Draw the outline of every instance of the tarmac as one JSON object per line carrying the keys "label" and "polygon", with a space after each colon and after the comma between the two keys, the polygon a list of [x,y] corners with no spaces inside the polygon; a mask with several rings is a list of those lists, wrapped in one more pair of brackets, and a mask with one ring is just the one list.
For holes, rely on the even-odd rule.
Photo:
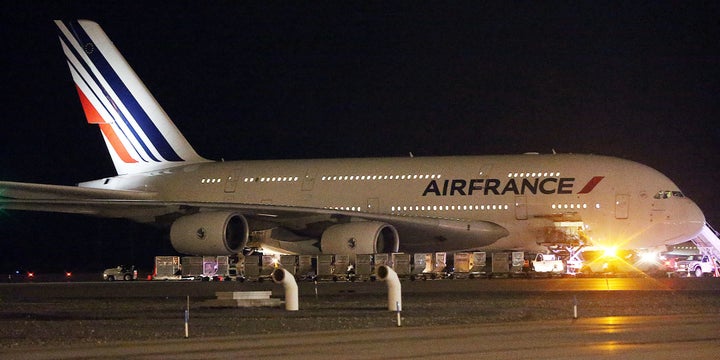
{"label": "tarmac", "polygon": [[182,359],[225,359],[234,357],[265,359],[437,359],[639,359],[716,359],[720,351],[719,314],[710,315],[627,317],[609,317],[539,322],[408,328],[370,329],[226,337],[157,341],[125,342],[104,345],[54,348],[18,349],[1,354],[4,359],[33,359],[124,358],[147,359],[165,358]]}
{"label": "tarmac", "polygon": [[[193,301],[212,298],[217,291],[272,291],[274,297],[283,297],[282,287],[271,283],[151,282],[0,284],[0,359],[150,358],[203,359],[238,357],[262,358],[365,359],[481,358],[538,359],[670,358],[715,359],[720,353],[720,278],[691,279],[616,278],[564,279],[487,279],[402,282],[404,307],[401,316],[401,326],[397,326],[396,314],[386,311],[386,285],[377,282],[300,284],[300,310],[292,313],[276,308],[250,309],[194,309],[188,338],[183,338],[177,315],[189,296]],[[576,319],[572,311],[575,306],[579,314]]]}

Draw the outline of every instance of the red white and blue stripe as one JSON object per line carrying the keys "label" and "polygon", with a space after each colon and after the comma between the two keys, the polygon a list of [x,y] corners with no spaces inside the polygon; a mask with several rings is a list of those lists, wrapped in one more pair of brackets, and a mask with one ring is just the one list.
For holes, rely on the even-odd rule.
{"label": "red white and blue stripe", "polygon": [[135,173],[160,169],[186,162],[200,162],[205,160],[198,156],[103,31],[98,24],[86,20],[56,21],[58,27],[60,40],[88,122],[99,126],[119,174]]}

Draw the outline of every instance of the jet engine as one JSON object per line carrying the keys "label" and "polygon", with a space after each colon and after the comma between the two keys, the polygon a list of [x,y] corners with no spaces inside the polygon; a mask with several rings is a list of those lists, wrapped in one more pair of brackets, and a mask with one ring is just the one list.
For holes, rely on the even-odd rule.
{"label": "jet engine", "polygon": [[399,238],[397,230],[392,226],[386,223],[370,221],[361,221],[334,225],[326,229],[323,233],[321,239],[321,252],[331,254],[361,254],[384,253],[398,252],[399,246]]}
{"label": "jet engine", "polygon": [[172,246],[180,253],[195,255],[228,255],[240,252],[246,246],[249,236],[249,228],[246,218],[240,214],[232,212],[202,212],[185,216],[174,221],[170,230],[170,238]]}

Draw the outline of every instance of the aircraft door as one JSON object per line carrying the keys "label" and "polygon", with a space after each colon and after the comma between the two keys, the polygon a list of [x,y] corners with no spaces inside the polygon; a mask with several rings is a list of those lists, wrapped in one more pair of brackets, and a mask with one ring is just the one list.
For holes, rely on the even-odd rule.
{"label": "aircraft door", "polygon": [[528,216],[527,209],[527,204],[526,197],[524,196],[516,196],[515,199],[515,215],[517,220],[527,220]]}
{"label": "aircraft door", "polygon": [[367,201],[367,211],[372,213],[373,212],[378,212],[379,210],[379,199],[377,198],[368,198]]}
{"label": "aircraft door", "polygon": [[302,181],[302,191],[310,191],[313,189],[315,180],[315,175],[309,171],[307,171]]}
{"label": "aircraft door", "polygon": [[224,192],[227,193],[232,193],[236,191],[237,185],[240,175],[240,171],[239,169],[235,169],[228,175],[225,184]]}
{"label": "aircraft door", "polygon": [[615,217],[618,219],[627,219],[629,216],[629,201],[630,195],[624,194],[616,194],[615,211]]}

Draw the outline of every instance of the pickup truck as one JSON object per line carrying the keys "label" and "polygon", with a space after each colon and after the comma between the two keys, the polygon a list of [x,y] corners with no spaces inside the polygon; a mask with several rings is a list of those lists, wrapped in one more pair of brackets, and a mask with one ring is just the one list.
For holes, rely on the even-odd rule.
{"label": "pickup truck", "polygon": [[696,277],[701,277],[714,272],[714,265],[707,255],[691,255],[684,258],[678,258],[675,264],[675,270],[676,274],[689,276],[693,275]]}
{"label": "pickup truck", "polygon": [[544,254],[538,253],[532,263],[532,269],[536,272],[551,273],[558,274],[562,274],[565,270],[565,266],[562,260],[561,260],[554,254]]}

